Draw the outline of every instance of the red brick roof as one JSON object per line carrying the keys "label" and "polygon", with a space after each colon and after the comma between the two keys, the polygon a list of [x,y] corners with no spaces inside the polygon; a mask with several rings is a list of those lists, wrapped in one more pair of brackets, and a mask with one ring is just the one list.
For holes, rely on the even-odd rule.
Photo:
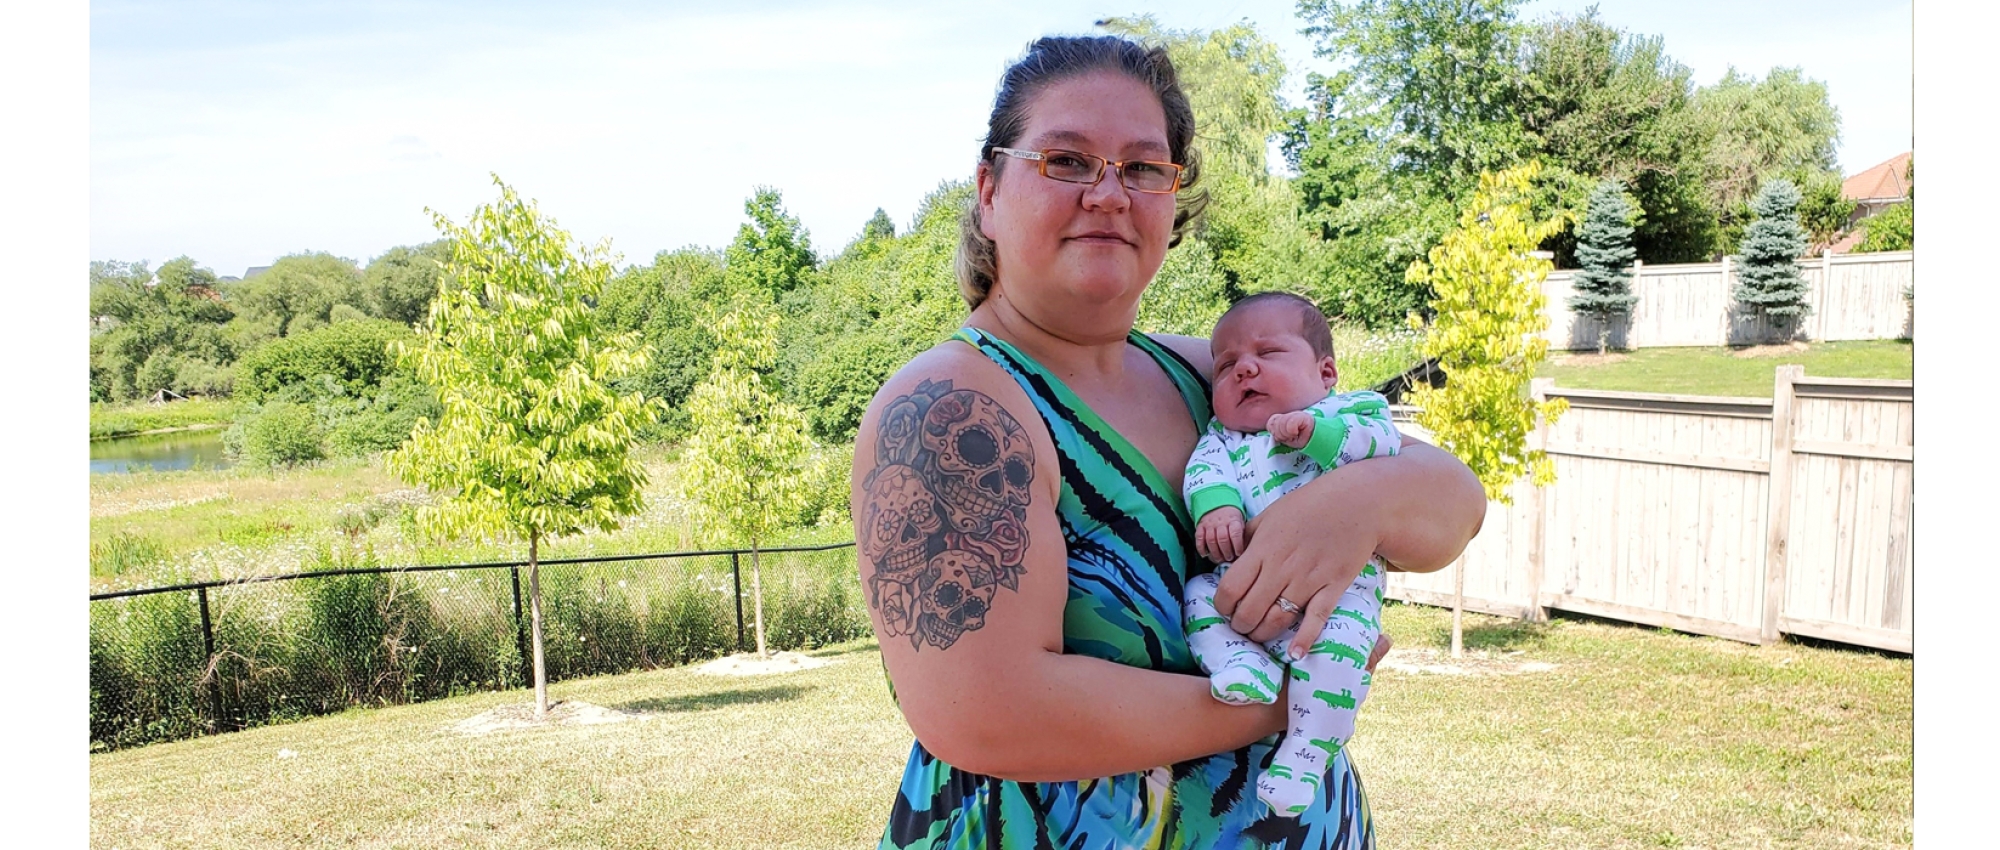
{"label": "red brick roof", "polygon": [[1845,179],[1842,186],[1842,193],[1845,198],[1856,201],[1881,200],[1901,200],[1909,195],[1909,186],[1906,177],[1911,156],[1911,152],[1905,152],[1877,165]]}

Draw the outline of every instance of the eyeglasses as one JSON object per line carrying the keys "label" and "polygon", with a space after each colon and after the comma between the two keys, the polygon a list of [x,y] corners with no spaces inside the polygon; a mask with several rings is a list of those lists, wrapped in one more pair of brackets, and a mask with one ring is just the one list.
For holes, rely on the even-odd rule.
{"label": "eyeglasses", "polygon": [[1183,166],[1169,162],[1135,160],[1112,162],[1100,157],[1075,151],[1056,149],[1033,151],[999,147],[992,147],[991,152],[1022,159],[1036,161],[1042,176],[1064,182],[1093,185],[1101,180],[1107,165],[1116,167],[1121,185],[1132,192],[1152,194],[1172,194],[1179,190]]}

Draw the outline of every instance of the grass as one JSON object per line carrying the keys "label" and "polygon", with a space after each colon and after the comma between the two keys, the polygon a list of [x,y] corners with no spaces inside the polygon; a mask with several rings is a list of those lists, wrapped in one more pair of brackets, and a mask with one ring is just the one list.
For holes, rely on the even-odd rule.
{"label": "grass", "polygon": [[1537,372],[1538,376],[1555,378],[1559,386],[1570,388],[1770,398],[1778,365],[1802,364],[1808,376],[1831,377],[1911,379],[1913,374],[1913,344],[1906,340],[1818,342],[1803,350],[1753,356],[1727,348],[1648,348],[1615,354],[1610,362],[1594,363],[1595,355],[1584,357],[1555,355]]}
{"label": "grass", "polygon": [[[399,481],[377,457],[337,459],[289,470],[266,471],[244,466],[227,469],[92,475],[90,533],[92,590],[294,571],[324,548],[367,550],[386,565],[522,559],[526,546],[487,540],[440,541],[427,538],[414,527],[412,511],[430,496]],[[587,533],[545,544],[544,557],[675,551],[734,543],[703,532],[687,499],[681,496],[674,456],[668,448],[648,445],[637,450],[650,475],[646,510],[613,533]],[[767,544],[772,546],[852,540],[852,528],[838,510],[825,522],[806,527]],[[835,487],[842,509],[846,500],[846,461],[839,457]]]}
{"label": "grass", "polygon": [[1344,392],[1369,389],[1403,372],[1424,359],[1420,349],[1422,334],[1410,329],[1370,331],[1357,326],[1336,322],[1330,327],[1339,375],[1337,389]]}
{"label": "grass", "polygon": [[226,425],[234,418],[235,403],[224,400],[192,399],[162,404],[132,402],[112,404],[94,403],[90,405],[90,436],[92,440],[124,436],[163,429]]}
{"label": "grass", "polygon": [[[90,756],[92,846],[214,847],[437,846],[482,847],[872,847],[880,834],[911,740],[886,691],[872,641],[813,652],[836,663],[816,670],[762,678],[711,677],[686,668],[557,683],[553,697],[647,713],[645,721],[460,736],[448,728],[461,719],[529,698],[522,690],[380,709]],[[1386,670],[1378,680],[1353,747],[1385,846],[1458,848],[1907,847],[1912,843],[1912,669],[1910,659],[1793,644],[1759,647],[1576,618],[1537,625],[1467,614],[1469,649],[1485,665],[1528,659],[1555,665],[1551,671],[1513,675],[1445,675]],[[1448,644],[1449,612],[1392,604],[1385,617],[1400,649],[1437,650]]]}

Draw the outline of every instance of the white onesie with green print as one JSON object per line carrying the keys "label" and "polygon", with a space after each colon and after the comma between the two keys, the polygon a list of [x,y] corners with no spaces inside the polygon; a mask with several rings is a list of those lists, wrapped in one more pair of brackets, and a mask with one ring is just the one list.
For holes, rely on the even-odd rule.
{"label": "white onesie with green print", "polygon": [[[1277,815],[1293,816],[1311,804],[1332,757],[1353,736],[1356,714],[1372,680],[1364,666],[1378,635],[1385,574],[1380,561],[1371,560],[1344,594],[1310,653],[1289,665],[1291,726],[1257,785],[1259,796]],[[1183,492],[1193,519],[1228,505],[1241,509],[1246,520],[1325,470],[1360,460],[1398,454],[1401,437],[1392,424],[1387,402],[1379,393],[1363,391],[1333,394],[1308,408],[1316,422],[1304,449],[1294,449],[1275,441],[1267,431],[1250,434],[1232,431],[1211,420],[1186,469]],[[1214,606],[1215,590],[1226,563],[1213,572],[1192,577],[1186,585],[1185,629],[1192,652],[1210,677],[1212,694],[1231,704],[1274,703],[1286,668],[1279,662],[1296,633],[1293,629],[1260,646],[1233,630]]]}

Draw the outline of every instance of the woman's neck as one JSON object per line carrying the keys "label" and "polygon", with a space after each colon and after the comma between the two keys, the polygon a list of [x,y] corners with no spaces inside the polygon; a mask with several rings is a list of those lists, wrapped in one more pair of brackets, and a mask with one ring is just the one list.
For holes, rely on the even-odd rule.
{"label": "woman's neck", "polygon": [[[1066,379],[1081,377],[1094,380],[1115,379],[1124,374],[1126,361],[1126,340],[1131,327],[1129,316],[1125,321],[1093,322],[1086,316],[1064,316],[1062,322],[1046,319],[1023,309],[996,286],[988,297],[966,320],[967,325],[995,335],[1016,347],[1043,367]],[[1084,332],[1081,327],[1101,328],[1094,332]]]}

